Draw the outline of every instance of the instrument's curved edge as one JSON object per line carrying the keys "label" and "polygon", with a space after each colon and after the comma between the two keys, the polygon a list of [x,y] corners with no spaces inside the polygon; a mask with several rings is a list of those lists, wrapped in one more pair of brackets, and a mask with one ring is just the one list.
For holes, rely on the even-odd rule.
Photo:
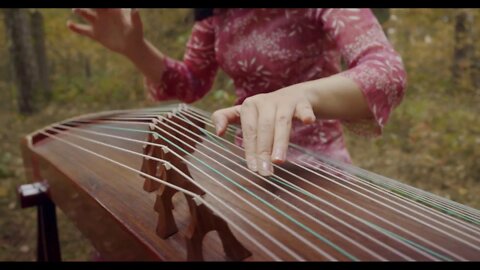
{"label": "instrument's curved edge", "polygon": [[[119,114],[123,114],[134,111],[136,111],[139,109],[130,109],[128,110],[111,110],[98,112],[79,115],[56,122],[36,130],[30,133],[23,138],[21,143],[23,144],[23,140],[26,139],[25,143],[30,146],[32,146],[47,137],[41,133],[41,132],[46,130],[57,125],[65,124],[70,122],[82,120],[89,120],[97,118],[101,118],[107,116],[111,116]],[[159,107],[166,108],[171,108],[173,109],[179,106],[182,103],[170,103],[172,104],[167,104],[160,106],[153,107],[145,110],[154,109]]]}
{"label": "instrument's curved edge", "polygon": [[[93,236],[98,233],[79,223],[76,224],[79,230],[90,240],[93,245],[106,259],[119,260],[129,260],[142,258],[146,261],[153,260],[165,260],[156,250],[146,242],[139,243],[134,239],[138,239],[133,231],[129,230],[121,220],[110,214],[103,204],[85,190],[85,188],[77,184],[73,181],[59,168],[55,166],[45,158],[35,153],[34,146],[49,137],[41,133],[59,124],[65,124],[74,121],[97,118],[119,114],[135,110],[131,110],[113,110],[81,115],[62,120],[36,130],[22,137],[20,141],[21,152],[24,164],[26,178],[29,183],[46,181],[49,187],[47,193],[49,197],[62,211],[72,221],[76,221],[74,214],[80,212],[89,214],[81,218],[88,220],[101,215],[103,222],[111,224],[109,233],[116,236],[111,239],[123,239],[119,242],[128,243],[135,246],[128,247],[133,251],[129,254],[120,254],[110,246],[105,246],[105,235]],[[78,211],[79,207],[86,207],[90,209],[89,211],[82,210]]]}
{"label": "instrument's curved edge", "polygon": [[[154,248],[142,241],[136,241],[137,237],[134,231],[130,230],[125,224],[108,210],[103,203],[87,192],[85,188],[70,180],[70,177],[60,169],[52,165],[49,160],[36,154],[42,178],[49,185],[48,196],[77,227],[82,233],[102,255],[103,259],[124,261],[134,259],[147,261],[154,260],[165,260],[162,256],[156,252]],[[99,231],[97,222],[101,222],[103,227],[109,230]],[[129,248],[118,248],[119,245],[123,246],[128,244]],[[125,250],[130,250],[130,252],[120,252]]]}

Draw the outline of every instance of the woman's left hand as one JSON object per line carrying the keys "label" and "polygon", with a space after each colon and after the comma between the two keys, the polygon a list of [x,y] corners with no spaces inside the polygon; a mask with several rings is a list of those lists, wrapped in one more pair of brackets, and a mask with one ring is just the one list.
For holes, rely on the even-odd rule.
{"label": "woman's left hand", "polygon": [[307,91],[297,85],[293,85],[270,93],[256,95],[248,98],[240,105],[218,110],[213,113],[212,119],[215,124],[217,135],[223,135],[229,123],[240,122],[242,127],[245,156],[248,168],[254,171],[258,171],[261,175],[266,176],[273,174],[272,162],[277,163],[281,163],[285,161],[290,137],[292,119],[295,118],[306,124],[310,124],[314,122],[316,118],[312,109],[312,104],[309,99]]}

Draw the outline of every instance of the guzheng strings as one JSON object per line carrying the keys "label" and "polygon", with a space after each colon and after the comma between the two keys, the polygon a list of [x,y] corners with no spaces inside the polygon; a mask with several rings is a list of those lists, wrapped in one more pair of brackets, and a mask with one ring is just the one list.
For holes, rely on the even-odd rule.
{"label": "guzheng strings", "polygon": [[[377,249],[384,249],[405,260],[412,260],[411,251],[431,260],[465,260],[461,253],[440,245],[416,232],[382,216],[374,211],[350,201],[348,197],[333,192],[322,186],[319,179],[347,192],[354,194],[407,220],[463,244],[473,250],[480,251],[480,215],[478,211],[388,179],[375,178],[361,171],[356,171],[346,165],[339,164],[292,145],[295,151],[309,153],[312,158],[289,161],[287,165],[320,177],[313,180],[295,174],[284,166],[275,165],[275,174],[266,178],[246,169],[241,147],[211,132],[213,125],[208,114],[194,107],[183,105],[171,105],[158,108],[118,111],[97,119],[86,117],[74,119],[49,126],[40,133],[44,135],[86,152],[101,159],[137,173],[145,177],[191,196],[207,206],[250,242],[259,248],[273,260],[283,260],[281,256],[232,220],[213,203],[196,194],[108,157],[95,152],[55,134],[63,134],[144,158],[143,154],[92,138],[88,134],[136,143],[143,145],[150,142],[110,134],[109,130],[150,134],[165,141],[168,145],[149,143],[167,150],[180,159],[192,169],[203,175],[263,216],[324,259],[337,260],[337,256],[326,251],[314,243],[312,239],[317,239],[349,260],[359,260],[345,245],[353,246],[377,260],[388,260]],[[170,164],[168,160],[156,159],[161,163],[169,166],[195,185],[207,191],[208,196],[239,218],[294,260],[305,260],[302,254],[277,239],[259,224],[254,222],[186,174]],[[377,248],[367,245],[312,215],[313,211],[331,219],[373,243]],[[311,190],[317,191],[336,199],[356,211],[350,212],[332,203]],[[253,181],[249,177],[260,179],[270,186],[290,196],[288,200]],[[294,218],[290,213],[296,213],[319,226],[311,227]],[[286,218],[288,224],[280,221],[260,206],[266,206],[272,211]],[[102,131],[96,131],[79,128],[76,124],[91,124]],[[238,127],[230,126],[227,130],[228,135],[235,138]],[[335,242],[323,234],[327,231],[343,241]],[[198,149],[182,140],[202,144],[202,149]],[[354,227],[346,217],[366,227]],[[194,132],[178,123],[187,124],[201,133]],[[395,243],[409,250],[409,254],[391,244]],[[241,190],[241,195],[226,184],[231,184]],[[241,184],[228,175],[233,175],[247,184]],[[211,157],[212,152],[225,161],[219,161]],[[192,121],[205,124],[205,129]],[[192,154],[189,150],[194,150],[201,158]],[[213,165],[220,167],[223,171],[216,169]],[[255,203],[245,198],[253,198]]]}

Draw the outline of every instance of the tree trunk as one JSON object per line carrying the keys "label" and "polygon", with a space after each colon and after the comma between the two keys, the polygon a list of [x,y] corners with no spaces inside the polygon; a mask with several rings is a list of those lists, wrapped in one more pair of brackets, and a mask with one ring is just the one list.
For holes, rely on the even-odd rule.
{"label": "tree trunk", "polygon": [[475,89],[477,95],[480,96],[480,54],[479,56],[478,54],[474,56],[473,59],[471,70],[471,77],[473,86]]}
{"label": "tree trunk", "polygon": [[16,82],[18,106],[20,113],[25,114],[30,114],[34,112],[35,88],[38,83],[38,69],[36,64],[34,51],[32,43],[32,36],[30,26],[30,18],[27,9],[4,9],[5,14],[4,18],[9,44],[11,62],[14,67],[14,73]]}
{"label": "tree trunk", "polygon": [[52,93],[51,89],[49,68],[47,55],[46,52],[45,40],[44,25],[44,21],[42,13],[37,10],[31,12],[32,37],[33,37],[35,53],[38,69],[39,82],[44,99],[48,101],[51,99]]}
{"label": "tree trunk", "polygon": [[472,65],[472,59],[474,55],[473,46],[473,17],[471,13],[468,9],[459,9],[455,16],[454,51],[452,69],[452,76],[454,81],[457,85],[464,86],[470,84],[470,69]]}
{"label": "tree trunk", "polygon": [[[473,86],[475,89],[478,98],[479,96],[480,98],[480,54],[478,48],[480,40],[480,38],[477,34],[478,34],[478,29],[476,34],[473,34],[472,47],[473,52],[471,67],[471,78]],[[480,12],[474,13],[472,26],[474,22],[478,22],[480,19],[478,16]]]}

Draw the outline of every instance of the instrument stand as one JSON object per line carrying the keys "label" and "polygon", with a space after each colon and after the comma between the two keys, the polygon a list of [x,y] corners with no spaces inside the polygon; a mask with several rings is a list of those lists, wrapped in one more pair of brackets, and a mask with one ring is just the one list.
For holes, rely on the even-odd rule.
{"label": "instrument stand", "polygon": [[36,183],[22,185],[17,189],[21,208],[37,207],[37,261],[44,262],[56,262],[61,261],[60,247],[58,233],[55,204],[50,199],[47,194],[48,190],[48,185],[44,182],[34,182]]}

